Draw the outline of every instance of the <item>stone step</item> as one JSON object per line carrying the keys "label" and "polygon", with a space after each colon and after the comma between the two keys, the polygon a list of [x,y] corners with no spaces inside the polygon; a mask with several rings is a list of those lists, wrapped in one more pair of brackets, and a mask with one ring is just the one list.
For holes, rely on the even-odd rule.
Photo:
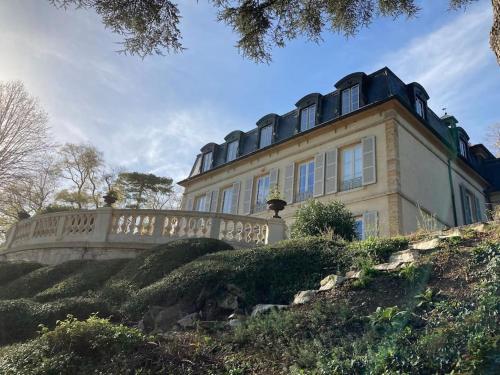
{"label": "stone step", "polygon": [[323,279],[320,282],[320,286],[319,291],[327,291],[335,288],[342,283],[345,279],[343,276],[333,274],[327,276]]}
{"label": "stone step", "polygon": [[402,263],[408,263],[416,261],[418,259],[419,255],[418,251],[417,251],[413,249],[409,249],[407,250],[399,251],[392,254],[391,255],[389,259],[389,263],[401,262]]}

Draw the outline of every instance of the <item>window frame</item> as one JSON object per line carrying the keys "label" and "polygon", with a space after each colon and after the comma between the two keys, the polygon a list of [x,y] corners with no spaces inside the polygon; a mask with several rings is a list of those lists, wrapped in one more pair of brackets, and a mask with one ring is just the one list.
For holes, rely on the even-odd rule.
{"label": "window frame", "polygon": [[[227,143],[226,158],[226,162],[229,162],[235,160],[238,156],[238,152],[239,142],[238,140],[234,140]],[[234,157],[230,158],[231,146],[235,146],[234,149]]]}
{"label": "window frame", "polygon": [[[202,194],[195,197],[194,200],[193,211],[200,212],[207,212],[205,211],[206,201],[206,194]],[[201,201],[202,205],[201,203],[201,209],[197,209],[200,207],[198,207]]]}
{"label": "window frame", "polygon": [[[213,160],[213,151],[210,151],[203,154],[201,170],[203,172],[205,172],[211,169],[212,168]],[[206,164],[207,156],[210,156],[210,161],[207,167]]]}
{"label": "window frame", "polygon": [[[233,187],[231,186],[227,186],[221,190],[221,197],[220,202],[221,200],[220,207],[220,211],[221,213],[230,214],[232,213],[232,205],[233,191]],[[227,209],[226,204],[226,193],[229,192],[229,206]],[[226,213],[226,209],[228,210]]]}
{"label": "window frame", "polygon": [[[300,132],[302,132],[310,129],[316,126],[316,117],[317,107],[316,102],[305,107],[300,110]],[[305,113],[306,115],[307,123],[305,128],[304,125],[303,119]],[[313,114],[312,123],[311,125],[311,113]]]}
{"label": "window frame", "polygon": [[[345,115],[355,111],[359,109],[360,107],[360,85],[359,83],[345,89],[341,90],[340,98],[341,104],[341,115]],[[356,106],[354,109],[353,102],[353,92],[355,88],[357,92],[357,95]],[[346,99],[348,99],[347,109],[345,112]],[[344,94],[348,94],[346,98],[345,99]]]}
{"label": "window frame", "polygon": [[[339,151],[340,161],[339,165],[340,167],[340,191],[347,191],[355,189],[363,186],[363,147],[361,142],[341,148]],[[351,157],[350,176],[353,176],[349,179],[345,179],[345,174],[346,168],[345,167],[346,153],[351,153]],[[360,158],[356,159],[356,151],[359,150],[359,157]],[[356,163],[357,159],[359,161],[360,165],[356,169]],[[350,182],[348,186],[346,186],[346,182]],[[359,176],[355,173],[358,172]]]}
{"label": "window frame", "polygon": [[[274,132],[273,125],[271,124],[263,126],[259,129],[259,149],[261,149],[269,146],[272,145],[273,141],[273,130]],[[268,128],[270,132],[269,137],[269,144],[263,145],[262,144],[263,137],[262,136],[264,131],[268,130]]]}
{"label": "window frame", "polygon": [[[254,182],[254,195],[253,199],[252,212],[256,213],[257,212],[261,212],[267,210],[267,197],[270,191],[270,173],[269,173],[258,176],[256,176]],[[258,196],[260,195],[259,182],[266,179],[267,179],[267,193],[260,197]],[[263,202],[259,201],[259,197],[263,199]]]}
{"label": "window frame", "polygon": [[425,101],[420,98],[421,97],[417,96],[415,98],[415,109],[417,113],[420,117],[424,119],[426,118],[425,113]]}
{"label": "window frame", "polygon": [[[300,202],[305,201],[313,197],[314,191],[314,180],[315,162],[314,158],[311,158],[298,163],[296,163],[296,185],[295,202]],[[305,185],[304,183],[305,190],[301,191],[301,166],[305,166]],[[309,180],[312,179],[312,181]]]}

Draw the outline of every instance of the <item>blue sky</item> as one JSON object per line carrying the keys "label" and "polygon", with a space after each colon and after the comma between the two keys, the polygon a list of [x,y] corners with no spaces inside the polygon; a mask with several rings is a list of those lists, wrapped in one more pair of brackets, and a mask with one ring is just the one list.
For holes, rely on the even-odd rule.
{"label": "blue sky", "polygon": [[259,65],[241,57],[235,47],[237,36],[226,26],[216,22],[214,9],[205,1],[183,1],[181,6],[185,53],[142,59],[117,54],[119,37],[104,29],[98,17],[91,11],[54,9],[46,0],[1,0],[0,5],[0,80],[21,79],[49,113],[53,134],[59,142],[91,142],[103,151],[108,162],[126,169],[152,172],[179,180],[187,176],[195,156],[203,145],[211,141],[221,143],[225,135],[235,129],[250,130],[261,116],[271,112],[282,114],[291,110],[298,99],[311,92],[333,92],[335,82],[346,74],[356,71],[372,72],[387,65],[406,82],[418,81],[426,88],[431,98],[429,104],[438,115],[445,106],[468,132],[473,143],[483,142],[487,126],[500,121],[500,69],[487,43],[492,20],[491,1],[480,0],[465,11],[448,11],[446,1],[419,1],[422,10],[416,19],[379,19],[352,39],[325,33],[323,43],[316,44],[300,39],[290,42],[286,48],[273,50],[273,63]]}

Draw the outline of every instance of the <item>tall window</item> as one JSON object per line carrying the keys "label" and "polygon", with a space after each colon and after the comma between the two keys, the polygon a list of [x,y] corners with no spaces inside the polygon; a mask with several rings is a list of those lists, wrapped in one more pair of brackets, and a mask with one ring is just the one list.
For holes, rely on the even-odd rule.
{"label": "tall window", "polygon": [[296,201],[303,201],[308,199],[312,197],[313,193],[314,183],[314,160],[299,164],[298,169],[298,185]]}
{"label": "tall window", "polygon": [[272,125],[267,125],[269,126],[262,127],[260,130],[260,135],[259,148],[262,148],[271,145],[272,139]]}
{"label": "tall window", "polygon": [[212,152],[207,152],[209,153],[205,153],[203,157],[202,172],[204,172],[210,169],[212,165]]}
{"label": "tall window", "polygon": [[256,191],[254,208],[253,212],[258,212],[263,211],[267,209],[267,198],[269,194],[270,186],[270,178],[268,173],[267,175],[263,176],[257,178],[256,183]]}
{"label": "tall window", "polygon": [[342,91],[342,95],[341,99],[342,103],[342,115],[349,113],[358,109],[359,107],[359,84],[349,88]]}
{"label": "tall window", "polygon": [[467,158],[467,145],[465,141],[461,139],[459,141],[459,147],[460,155],[464,157],[465,158]]}
{"label": "tall window", "polygon": [[197,211],[205,211],[206,195],[202,195],[197,197],[196,196],[195,201],[194,210]]}
{"label": "tall window", "polygon": [[356,217],[355,220],[355,231],[357,239],[361,240],[364,239],[364,233],[363,222],[363,218],[361,217]]}
{"label": "tall window", "polygon": [[463,194],[462,198],[463,200],[462,202],[464,206],[465,224],[470,224],[481,220],[480,214],[479,200],[475,197],[473,193],[466,189],[463,189]]}
{"label": "tall window", "polygon": [[227,144],[227,150],[226,161],[228,162],[233,160],[236,159],[238,147],[238,141],[233,141]]}
{"label": "tall window", "polygon": [[342,150],[341,154],[342,164],[342,175],[341,190],[349,190],[358,187],[362,186],[362,147],[360,143],[356,145]]}
{"label": "tall window", "polygon": [[418,97],[417,96],[415,102],[416,110],[417,114],[423,118],[425,118],[425,109],[424,102]]}
{"label": "tall window", "polygon": [[234,188],[231,187],[224,189],[222,193],[222,203],[221,212],[224,213],[231,213],[232,211],[232,203],[233,189]]}
{"label": "tall window", "polygon": [[301,110],[300,130],[303,131],[307,130],[315,126],[316,106],[317,105],[311,105]]}

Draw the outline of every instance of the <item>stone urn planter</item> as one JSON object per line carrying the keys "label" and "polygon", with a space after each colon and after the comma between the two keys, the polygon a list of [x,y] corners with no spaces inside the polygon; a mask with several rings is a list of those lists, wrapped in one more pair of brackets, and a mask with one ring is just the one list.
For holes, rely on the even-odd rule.
{"label": "stone urn planter", "polygon": [[282,211],[285,207],[287,203],[284,200],[280,199],[271,199],[267,201],[268,207],[268,209],[274,211],[275,214],[274,214],[273,218],[281,218],[279,215],[279,211]]}
{"label": "stone urn planter", "polygon": [[116,192],[112,191],[109,191],[103,198],[106,204],[106,207],[112,207],[112,206],[117,200],[117,196]]}

